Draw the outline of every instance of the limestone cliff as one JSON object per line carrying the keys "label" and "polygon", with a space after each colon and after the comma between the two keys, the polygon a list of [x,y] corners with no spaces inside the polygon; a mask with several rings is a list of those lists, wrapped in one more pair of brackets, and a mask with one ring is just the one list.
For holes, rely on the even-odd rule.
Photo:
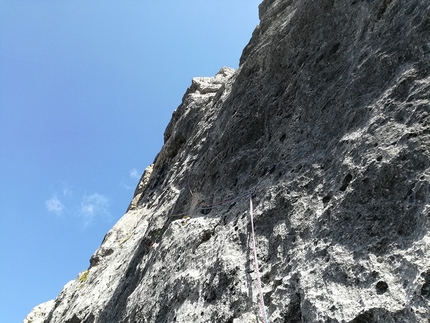
{"label": "limestone cliff", "polygon": [[332,323],[429,322],[430,316],[430,28],[430,3],[426,0],[265,0],[260,6],[260,23],[243,52],[238,71],[223,67],[213,78],[194,78],[166,130],[164,146],[144,175],[127,212],[109,232],[91,259],[89,269],[67,284],[40,323],[262,322],[258,304],[258,292],[253,265],[249,215],[249,195],[253,198],[257,247],[264,299],[269,322],[328,322]]}

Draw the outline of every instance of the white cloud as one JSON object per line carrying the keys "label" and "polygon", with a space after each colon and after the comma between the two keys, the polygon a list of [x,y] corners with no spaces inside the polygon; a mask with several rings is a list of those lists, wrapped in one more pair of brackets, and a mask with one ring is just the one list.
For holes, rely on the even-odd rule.
{"label": "white cloud", "polygon": [[137,169],[133,168],[129,173],[130,178],[135,179],[140,179],[140,173]]}
{"label": "white cloud", "polygon": [[81,203],[81,214],[84,218],[84,225],[87,226],[93,221],[95,217],[109,217],[109,199],[101,194],[95,193],[88,196],[84,196]]}
{"label": "white cloud", "polygon": [[63,196],[70,196],[72,195],[72,191],[69,187],[65,187],[64,189],[63,187]]}
{"label": "white cloud", "polygon": [[134,190],[135,188],[135,186],[132,186],[125,184],[122,183],[121,186],[122,187],[127,190]]}
{"label": "white cloud", "polygon": [[51,212],[52,212],[58,215],[62,214],[63,211],[65,207],[62,202],[58,199],[56,195],[55,195],[49,199],[45,201],[45,205],[48,211]]}
{"label": "white cloud", "polygon": [[66,181],[60,181],[62,188],[62,195],[65,197],[72,197],[73,195],[73,187],[69,185]]}

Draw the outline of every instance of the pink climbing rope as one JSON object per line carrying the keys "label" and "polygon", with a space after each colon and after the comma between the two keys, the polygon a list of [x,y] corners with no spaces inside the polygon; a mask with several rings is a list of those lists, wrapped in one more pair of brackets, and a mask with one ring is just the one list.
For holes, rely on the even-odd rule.
{"label": "pink climbing rope", "polygon": [[252,195],[250,195],[250,216],[251,220],[252,236],[253,245],[254,261],[255,271],[257,280],[259,295],[260,307],[263,319],[265,323],[267,323],[268,322],[266,313],[265,308],[264,300],[262,292],[260,277],[259,272],[258,262],[256,248],[255,235],[254,231],[253,216],[253,210]]}

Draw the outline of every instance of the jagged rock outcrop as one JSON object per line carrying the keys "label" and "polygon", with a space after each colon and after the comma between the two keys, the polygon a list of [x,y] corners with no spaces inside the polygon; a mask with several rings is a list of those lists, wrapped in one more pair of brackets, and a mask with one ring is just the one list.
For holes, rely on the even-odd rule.
{"label": "jagged rock outcrop", "polygon": [[127,213],[109,232],[91,259],[90,268],[64,287],[44,323],[181,322],[261,322],[252,256],[248,198],[251,193],[254,204],[256,238],[264,298],[270,322],[328,322],[333,323],[430,322],[430,240],[429,227],[430,205],[430,3],[425,0],[320,0],[265,0],[260,6],[260,23],[243,53],[238,71],[223,68],[214,78],[195,78],[165,131],[165,143],[150,170],[143,177]]}
{"label": "jagged rock outcrop", "polygon": [[24,323],[43,323],[47,317],[54,307],[55,303],[53,299],[49,301],[41,304],[35,307],[27,316],[24,320]]}

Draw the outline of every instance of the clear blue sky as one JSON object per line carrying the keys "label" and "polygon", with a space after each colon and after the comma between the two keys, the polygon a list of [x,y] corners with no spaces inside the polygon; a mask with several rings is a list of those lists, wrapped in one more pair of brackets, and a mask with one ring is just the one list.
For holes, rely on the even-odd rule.
{"label": "clear blue sky", "polygon": [[192,0],[122,1],[94,0],[0,0],[0,265],[0,323],[21,322],[34,306],[56,297],[64,285],[88,267],[90,257],[100,244],[105,234],[123,214],[127,207],[141,173],[151,163],[161,147],[165,128],[193,77],[214,75],[222,66],[237,67],[241,53],[258,21],[258,0],[222,0],[212,1]]}

